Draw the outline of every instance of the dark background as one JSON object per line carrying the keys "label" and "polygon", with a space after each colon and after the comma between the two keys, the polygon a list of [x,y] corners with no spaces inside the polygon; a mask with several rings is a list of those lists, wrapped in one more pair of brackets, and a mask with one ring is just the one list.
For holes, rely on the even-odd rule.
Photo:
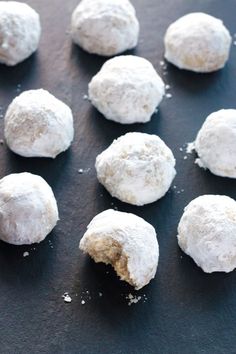
{"label": "dark background", "polygon": [[[202,11],[221,18],[233,35],[236,31],[235,0],[133,0],[141,26],[140,43],[133,53],[148,58],[171,88],[172,98],[163,100],[159,111],[149,123],[144,125],[122,126],[106,120],[83,98],[89,81],[106,59],[87,54],[72,44],[68,33],[71,13],[77,4],[77,0],[27,0],[40,13],[43,31],[38,53],[13,69],[0,65],[0,103],[2,116],[11,100],[22,91],[43,87],[72,107],[75,121],[75,139],[71,149],[54,160],[44,159],[25,159],[11,153],[5,145],[0,146],[0,178],[10,173],[27,171],[38,174],[45,178],[54,190],[58,203],[61,221],[44,242],[35,246],[14,247],[0,242],[0,353],[17,353],[153,354],[229,354],[236,353],[236,273],[206,275],[186,256],[179,250],[176,239],[177,226],[185,205],[197,196],[207,193],[225,194],[236,198],[236,185],[234,180],[220,178],[198,168],[194,163],[195,155],[190,155],[184,160],[185,153],[179,149],[194,139],[198,130],[209,113],[222,108],[235,108],[236,75],[236,47],[232,46],[230,59],[224,70],[211,74],[199,75],[179,70],[170,65],[164,70],[160,65],[163,55],[163,36],[168,25],[179,17],[189,12]],[[161,201],[145,207],[133,207],[113,200],[97,182],[94,167],[95,157],[117,137],[129,131],[139,131],[158,134],[172,149],[177,160],[177,176],[169,193]],[[142,297],[138,303],[128,307],[127,293],[137,294],[133,289],[119,281],[111,269],[102,265],[96,265],[78,250],[78,245],[88,223],[97,213],[114,206],[123,211],[133,212],[142,217],[156,227],[160,248],[160,261],[155,281],[137,293]],[[69,304],[63,303],[62,294],[68,291],[73,301]],[[3,118],[0,122],[0,138],[3,138]],[[80,168],[91,169],[83,174],[77,173]],[[22,257],[25,250],[30,253],[29,257]]]}

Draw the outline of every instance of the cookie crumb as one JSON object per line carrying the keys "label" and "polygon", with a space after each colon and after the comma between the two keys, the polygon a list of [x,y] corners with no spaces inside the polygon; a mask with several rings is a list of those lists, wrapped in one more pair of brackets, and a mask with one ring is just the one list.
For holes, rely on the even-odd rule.
{"label": "cookie crumb", "polygon": [[129,306],[134,305],[132,304],[137,304],[142,298],[141,296],[137,296],[133,295],[131,293],[127,295],[126,298],[127,299],[129,300],[128,305]]}
{"label": "cookie crumb", "polygon": [[72,299],[68,293],[67,292],[63,294],[62,297],[63,298],[65,303],[71,303],[72,301]]}
{"label": "cookie crumb", "polygon": [[191,143],[187,143],[186,152],[188,154],[190,154],[194,151],[195,147],[195,142],[189,142]]}

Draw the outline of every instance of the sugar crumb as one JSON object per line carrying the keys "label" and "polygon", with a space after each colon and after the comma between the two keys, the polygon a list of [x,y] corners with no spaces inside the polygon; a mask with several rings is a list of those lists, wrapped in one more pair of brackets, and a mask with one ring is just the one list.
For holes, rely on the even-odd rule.
{"label": "sugar crumb", "polygon": [[72,301],[72,299],[68,293],[67,292],[63,294],[62,297],[65,303],[71,303]]}
{"label": "sugar crumb", "polygon": [[190,154],[194,151],[195,147],[195,142],[189,142],[191,143],[187,143],[186,152],[188,154]]}
{"label": "sugar crumb", "polygon": [[84,100],[88,100],[89,101],[90,100],[88,95],[86,94],[84,94],[83,97]]}
{"label": "sugar crumb", "polygon": [[129,300],[128,302],[128,306],[130,306],[134,304],[136,304],[143,298],[140,296],[132,295],[130,292],[126,297],[127,300]]}

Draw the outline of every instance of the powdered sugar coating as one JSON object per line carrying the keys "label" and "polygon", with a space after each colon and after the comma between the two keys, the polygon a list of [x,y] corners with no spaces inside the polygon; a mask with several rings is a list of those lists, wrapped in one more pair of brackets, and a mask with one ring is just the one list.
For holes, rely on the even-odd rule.
{"label": "powdered sugar coating", "polygon": [[0,239],[6,242],[17,245],[37,243],[41,242],[49,234],[56,224],[58,220],[58,213],[57,204],[53,193],[50,187],[42,177],[28,173],[20,173],[18,174],[12,174],[5,177],[0,180]]}
{"label": "powdered sugar coating", "polygon": [[228,59],[232,40],[229,32],[221,20],[204,13],[191,13],[182,17],[170,25],[166,32],[164,40],[165,44],[165,58],[172,63],[181,69],[191,70],[197,72],[211,72],[223,68]]}
{"label": "powdered sugar coating", "polygon": [[146,285],[155,277],[159,256],[159,248],[155,230],[151,225],[141,218],[136,215],[112,210],[106,210],[94,218],[88,226],[87,230],[80,242],[80,249],[89,254],[94,258],[96,262],[103,262],[107,264],[112,264],[115,269],[122,280],[126,280],[138,290]]}
{"label": "powdered sugar coating", "polygon": [[107,119],[124,124],[128,124],[140,122],[144,123],[150,121],[152,115],[161,101],[165,92],[165,87],[164,83],[150,62],[143,58],[129,55],[130,56],[121,56],[108,60],[102,67],[98,74],[94,76],[89,85],[89,96],[92,103]]}
{"label": "powdered sugar coating", "polygon": [[140,206],[154,202],[164,196],[168,190],[176,174],[175,167],[175,160],[171,151],[166,145],[158,136],[141,133],[128,133],[116,140],[103,152],[97,157],[95,165],[99,182],[107,189],[112,196],[117,198],[124,202]]}
{"label": "powdered sugar coating", "polygon": [[27,58],[37,50],[41,33],[40,19],[38,13],[27,4],[13,1],[0,1],[0,62],[10,66],[13,66],[21,62]]}
{"label": "powdered sugar coating", "polygon": [[90,53],[106,56],[112,56],[123,52],[126,50],[136,47],[139,35],[139,23],[136,17],[135,10],[129,0],[82,0],[73,13],[71,27],[73,41],[84,49]]}
{"label": "powdered sugar coating", "polygon": [[209,115],[204,123],[197,136],[194,146],[199,158],[197,161],[200,166],[204,168],[208,168],[213,174],[224,177],[236,178],[236,109],[223,109]]}
{"label": "powdered sugar coating", "polygon": [[68,149],[73,139],[74,134],[73,123],[73,118],[71,110],[68,106],[44,89],[25,91],[13,100],[6,113],[4,123],[4,132],[7,144],[11,150],[20,155],[27,157],[49,157],[54,158],[60,153]]}
{"label": "powdered sugar coating", "polygon": [[230,272],[236,268],[236,202],[232,199],[226,196],[214,195],[204,195],[195,199],[186,207],[178,227],[178,241],[179,245],[184,252],[193,258],[196,264],[203,269],[203,271],[207,273],[218,272]]}

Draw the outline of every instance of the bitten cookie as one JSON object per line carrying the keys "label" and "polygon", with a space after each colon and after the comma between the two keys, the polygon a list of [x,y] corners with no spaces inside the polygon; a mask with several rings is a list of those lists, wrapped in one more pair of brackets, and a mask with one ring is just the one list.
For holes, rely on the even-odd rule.
{"label": "bitten cookie", "polygon": [[97,263],[102,262],[106,264],[111,264],[119,277],[133,286],[138,290],[148,284],[155,276],[157,268],[159,256],[159,248],[155,230],[151,225],[141,218],[136,215],[112,210],[108,210],[96,216],[88,226],[87,230],[80,242],[80,249],[84,252],[88,253]]}

